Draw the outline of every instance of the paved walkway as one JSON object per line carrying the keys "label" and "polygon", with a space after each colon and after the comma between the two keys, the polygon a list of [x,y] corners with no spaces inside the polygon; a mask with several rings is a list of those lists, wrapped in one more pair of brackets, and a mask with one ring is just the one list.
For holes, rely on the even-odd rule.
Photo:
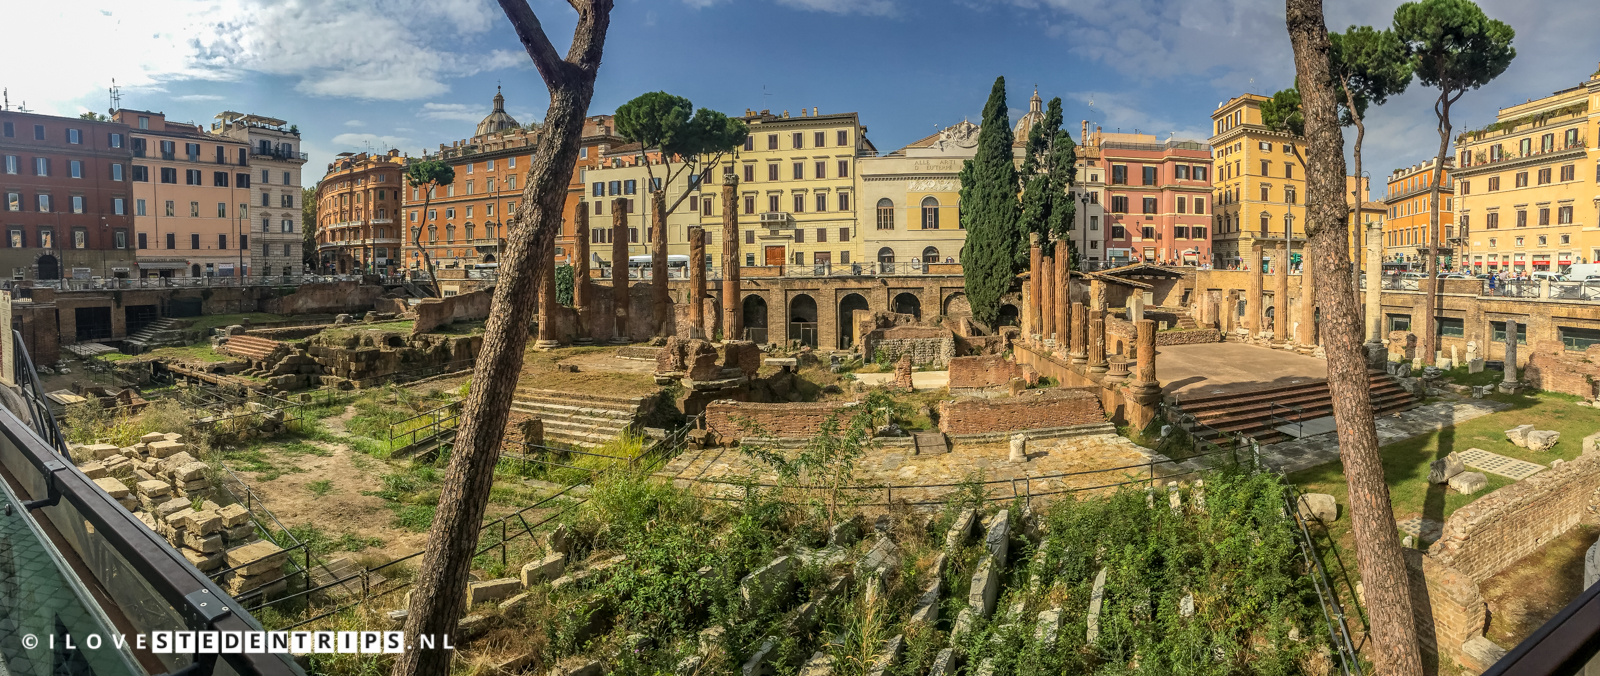
{"label": "paved walkway", "polygon": [[[1441,401],[1378,418],[1376,424],[1380,445],[1386,445],[1462,423],[1486,415],[1509,409],[1511,405],[1486,399],[1462,399],[1457,401]],[[1339,442],[1336,431],[1261,447],[1262,462],[1273,470],[1290,473],[1339,460]]]}
{"label": "paved walkway", "polygon": [[[930,391],[947,387],[949,380],[949,371],[929,371],[919,372],[913,371],[912,376],[913,391]],[[871,386],[892,384],[894,373],[856,373],[855,376],[858,381],[867,386]]]}
{"label": "paved walkway", "polygon": [[1243,391],[1251,391],[1327,378],[1326,361],[1292,352],[1239,343],[1224,342],[1159,347],[1156,360],[1156,373],[1166,396],[1195,397]]}

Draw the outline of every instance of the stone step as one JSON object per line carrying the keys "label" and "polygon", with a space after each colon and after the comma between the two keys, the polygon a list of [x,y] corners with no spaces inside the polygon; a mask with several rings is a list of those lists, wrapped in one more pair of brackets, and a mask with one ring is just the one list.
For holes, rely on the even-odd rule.
{"label": "stone step", "polygon": [[221,350],[233,355],[259,361],[268,357],[282,345],[280,342],[254,336],[242,335],[231,336]]}
{"label": "stone step", "polygon": [[638,411],[649,397],[631,397],[590,393],[568,392],[527,387],[522,387],[517,390],[517,399],[528,401],[545,401],[562,404],[569,404],[575,401],[584,402],[596,408],[607,408]]}
{"label": "stone step", "polygon": [[566,417],[630,421],[637,417],[637,412],[605,408],[597,408],[515,399],[513,405],[529,412],[534,412],[542,417]]}
{"label": "stone step", "polygon": [[[1196,413],[1184,407],[1185,411],[1189,413],[1202,423],[1213,426],[1217,423],[1226,423],[1255,417],[1272,415],[1291,416],[1294,412],[1286,408],[1293,406],[1307,409],[1324,405],[1331,408],[1331,393],[1324,387],[1316,390],[1311,390],[1282,395],[1270,401],[1246,402],[1234,407],[1214,408]],[[1380,397],[1397,394],[1404,396],[1410,396],[1397,384],[1390,383],[1372,387],[1369,391],[1374,400]]]}
{"label": "stone step", "polygon": [[616,424],[596,424],[580,421],[543,419],[544,428],[547,434],[557,430],[588,433],[607,434],[618,436],[630,426],[628,422],[620,422]]}

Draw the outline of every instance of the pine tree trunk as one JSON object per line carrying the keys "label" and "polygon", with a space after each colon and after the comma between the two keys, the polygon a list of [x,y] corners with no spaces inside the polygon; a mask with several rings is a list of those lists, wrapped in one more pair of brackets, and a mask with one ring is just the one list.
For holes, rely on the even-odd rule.
{"label": "pine tree trunk", "polygon": [[1374,425],[1359,315],[1348,269],[1347,216],[1343,146],[1333,89],[1329,86],[1328,53],[1330,47],[1320,0],[1286,0],[1286,22],[1293,47],[1306,124],[1308,221],[1312,262],[1321,281],[1315,301],[1324,310],[1328,379],[1340,441],[1340,454],[1348,484],[1351,517],[1375,649],[1372,654],[1378,673],[1393,676],[1419,676],[1423,673],[1410,597],[1407,569],[1401,554]]}
{"label": "pine tree trunk", "polygon": [[1439,248],[1440,225],[1439,182],[1442,176],[1442,163],[1448,152],[1450,127],[1449,118],[1450,101],[1447,92],[1441,92],[1438,129],[1440,143],[1430,188],[1428,237],[1429,247],[1426,263],[1426,271],[1424,332],[1421,343],[1423,350],[1423,364],[1434,365],[1436,353],[1439,349],[1437,331],[1435,327],[1440,280],[1437,269],[1437,252]]}
{"label": "pine tree trunk", "polygon": [[431,676],[451,673],[451,650],[416,650],[419,635],[430,635],[437,641],[454,633],[465,606],[465,590],[487,503],[511,403],[522,366],[533,304],[520,301],[533,297],[542,267],[553,263],[542,256],[560,229],[568,185],[577,160],[580,140],[609,23],[612,0],[573,0],[579,16],[568,56],[563,60],[545,35],[539,21],[524,0],[501,0],[501,5],[550,90],[551,99],[517,211],[508,220],[507,244],[469,395],[463,407],[461,422],[412,594],[405,629],[405,643],[414,648],[400,655],[393,671],[394,676]]}

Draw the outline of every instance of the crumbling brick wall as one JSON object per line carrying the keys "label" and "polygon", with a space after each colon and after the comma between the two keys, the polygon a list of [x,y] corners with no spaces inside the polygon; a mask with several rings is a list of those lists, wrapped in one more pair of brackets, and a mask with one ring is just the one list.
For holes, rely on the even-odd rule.
{"label": "crumbling brick wall", "polygon": [[411,335],[419,335],[431,331],[437,327],[457,321],[467,321],[487,318],[492,300],[492,291],[488,289],[439,299],[426,299],[411,308],[416,315]]}
{"label": "crumbling brick wall", "polygon": [[303,284],[293,293],[261,301],[259,305],[261,311],[281,315],[314,314],[363,313],[373,308],[375,303],[384,292],[383,286],[375,284],[369,285],[354,281],[344,281],[327,283]]}
{"label": "crumbling brick wall", "polygon": [[940,430],[948,434],[970,434],[1061,427],[1105,422],[1106,418],[1098,396],[1087,389],[1066,388],[1027,390],[1016,396],[995,399],[965,398],[939,403]]}
{"label": "crumbling brick wall", "polygon": [[1420,646],[1426,651],[1440,656],[1441,661],[1452,660],[1461,661],[1463,643],[1482,634],[1487,622],[1487,607],[1476,582],[1463,572],[1429,555],[1406,547],[1402,551],[1407,566],[1414,621]]}
{"label": "crumbling brick wall", "polygon": [[1481,583],[1583,521],[1595,522],[1594,508],[1600,495],[1600,456],[1586,454],[1557,468],[1549,469],[1495,491],[1453,512],[1444,524],[1441,538],[1430,547],[1429,554]]}
{"label": "crumbling brick wall", "polygon": [[937,368],[945,368],[955,356],[954,335],[947,329],[939,327],[896,327],[874,331],[863,337],[863,353],[868,360],[876,360],[880,349],[892,363],[899,360],[901,354],[910,354],[914,366],[933,366]]}
{"label": "crumbling brick wall", "polygon": [[706,428],[723,441],[733,440],[748,436],[767,436],[777,438],[809,438],[816,435],[827,418],[837,415],[841,424],[847,424],[855,403],[822,402],[812,403],[758,403],[718,400],[707,404],[705,410]]}
{"label": "crumbling brick wall", "polygon": [[1561,341],[1545,340],[1537,343],[1529,356],[1522,377],[1538,389],[1589,398],[1595,395],[1593,383],[1600,378],[1600,345],[1591,346],[1583,351],[1567,351]]}
{"label": "crumbling brick wall", "polygon": [[949,363],[949,386],[952,391],[982,389],[1004,385],[1012,379],[1021,377],[1020,367],[1015,363],[998,355],[984,355],[952,358]]}

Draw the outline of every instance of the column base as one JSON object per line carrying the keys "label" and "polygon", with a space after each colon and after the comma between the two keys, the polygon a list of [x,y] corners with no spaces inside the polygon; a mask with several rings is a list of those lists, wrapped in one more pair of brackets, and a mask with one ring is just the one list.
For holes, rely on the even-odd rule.
{"label": "column base", "polygon": [[539,340],[534,343],[533,349],[540,351],[547,351],[561,347],[560,346],[560,342],[555,340]]}
{"label": "column base", "polygon": [[574,340],[574,343],[580,345],[592,345],[594,342],[593,338],[585,336],[587,337],[581,337]]}

